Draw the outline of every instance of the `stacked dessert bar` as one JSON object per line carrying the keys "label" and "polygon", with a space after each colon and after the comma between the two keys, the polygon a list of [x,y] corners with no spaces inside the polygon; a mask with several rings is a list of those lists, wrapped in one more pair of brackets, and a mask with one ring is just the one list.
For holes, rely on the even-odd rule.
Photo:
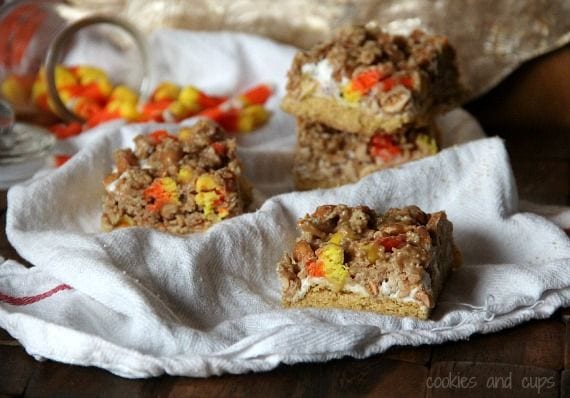
{"label": "stacked dessert bar", "polygon": [[294,173],[297,189],[307,189],[331,187],[355,181],[371,172],[434,154],[438,151],[438,134],[434,121],[435,116],[458,105],[464,94],[459,78],[454,50],[445,37],[429,35],[421,31],[415,31],[408,36],[390,35],[377,28],[357,26],[341,30],[332,40],[297,54],[288,75],[287,93],[281,108],[297,117],[298,145],[295,158]]}

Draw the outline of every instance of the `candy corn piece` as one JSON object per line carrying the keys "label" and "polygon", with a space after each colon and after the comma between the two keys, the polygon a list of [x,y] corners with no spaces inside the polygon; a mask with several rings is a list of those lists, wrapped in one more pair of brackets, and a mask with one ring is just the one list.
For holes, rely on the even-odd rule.
{"label": "candy corn piece", "polygon": [[60,167],[64,165],[71,157],[70,155],[61,154],[57,154],[55,155],[54,156],[54,161],[55,167]]}
{"label": "candy corn piece", "polygon": [[115,100],[120,101],[137,103],[139,101],[139,97],[137,93],[133,90],[127,86],[123,85],[118,85],[113,88],[110,94],[109,99],[111,101]]}
{"label": "candy corn piece", "polygon": [[246,91],[238,97],[240,99],[244,106],[255,105],[263,105],[273,93],[273,89],[270,85],[266,84],[261,84]]}
{"label": "candy corn piece", "polygon": [[1,83],[1,95],[14,105],[18,105],[22,106],[27,104],[30,99],[33,82],[33,77],[31,80],[29,76],[21,75],[10,75]]}
{"label": "candy corn piece", "polygon": [[80,123],[76,122],[69,123],[59,123],[49,127],[49,130],[59,139],[63,139],[71,137],[80,134],[82,131],[82,127]]}
{"label": "candy corn piece", "polygon": [[230,132],[238,132],[243,133],[252,131],[266,123],[270,115],[268,111],[262,106],[271,95],[273,89],[268,85],[263,84],[254,87],[246,91],[238,96],[223,103],[217,107],[207,109],[199,113],[199,116],[205,117],[215,121],[220,124],[223,128]]}
{"label": "candy corn piece", "polygon": [[143,115],[144,120],[153,120],[159,122],[165,121],[164,120],[163,112],[172,104],[173,100],[165,98],[160,100],[148,102],[143,105],[141,109],[142,117]]}
{"label": "candy corn piece", "polygon": [[178,97],[181,90],[179,86],[174,83],[166,81],[159,84],[153,93],[151,97],[153,101],[159,101],[167,99],[170,100],[176,100]]}
{"label": "candy corn piece", "polygon": [[163,114],[163,120],[168,121],[179,121],[195,115],[201,111],[215,107],[227,101],[227,97],[220,97],[208,95],[193,86],[185,86],[180,90],[176,99],[168,107]]}

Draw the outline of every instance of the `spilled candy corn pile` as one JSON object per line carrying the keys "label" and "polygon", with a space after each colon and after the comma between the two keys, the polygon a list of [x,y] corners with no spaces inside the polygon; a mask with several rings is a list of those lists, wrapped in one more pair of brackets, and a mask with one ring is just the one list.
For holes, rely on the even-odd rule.
{"label": "spilled candy corn pile", "polygon": [[[273,92],[269,85],[260,84],[236,96],[212,96],[191,85],[181,86],[168,81],[160,83],[154,90],[148,99],[142,101],[139,93],[124,85],[113,85],[107,74],[101,69],[91,66],[69,66],[57,65],[55,71],[55,83],[60,98],[67,108],[85,121],[65,122],[58,117],[56,108],[49,96],[45,70],[42,68],[35,78],[12,75],[3,80],[0,89],[3,97],[15,105],[32,104],[35,108],[60,120],[47,128],[59,139],[66,139],[110,120],[121,119],[134,123],[145,122],[178,122],[193,116],[208,118],[216,122],[229,133],[244,133],[252,131],[262,126],[268,121],[270,114],[264,105]],[[69,159],[68,155],[56,154],[54,163],[58,168]]]}
{"label": "spilled candy corn pile", "polygon": [[[55,72],[55,82],[60,98],[67,108],[85,121],[83,122],[60,122],[48,127],[58,138],[64,139],[78,134],[85,130],[110,120],[122,118],[130,122],[178,122],[189,117],[200,116],[216,121],[227,131],[242,133],[252,131],[266,123],[270,116],[264,104],[272,94],[272,88],[264,84],[256,86],[236,96],[229,97],[209,95],[192,85],[180,86],[171,82],[161,82],[146,101],[142,101],[139,93],[124,85],[113,85],[105,72],[98,68],[90,66],[70,66],[57,65]],[[7,78],[2,82],[1,91],[3,96],[14,104],[31,103],[40,110],[57,116],[56,109],[48,94],[45,70],[41,69],[33,82],[15,75]]]}

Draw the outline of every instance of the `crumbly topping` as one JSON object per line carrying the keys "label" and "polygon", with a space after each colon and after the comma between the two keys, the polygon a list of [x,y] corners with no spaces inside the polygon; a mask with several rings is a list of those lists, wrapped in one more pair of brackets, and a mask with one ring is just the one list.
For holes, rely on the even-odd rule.
{"label": "crumbly topping", "polygon": [[[348,102],[363,101],[372,106],[387,104],[392,113],[398,111],[410,102],[410,96],[422,99],[427,97],[436,103],[455,103],[461,99],[463,92],[459,82],[455,51],[445,36],[429,35],[419,29],[406,36],[389,34],[377,28],[360,26],[353,26],[339,31],[332,39],[309,50],[300,52],[296,55],[288,75],[288,91],[298,96],[303,87],[302,82],[308,71],[319,76],[321,81],[327,79],[322,73],[330,70],[330,76],[341,87],[341,97]],[[399,87],[400,91],[397,96],[386,95],[394,87]]]}
{"label": "crumbly topping", "polygon": [[304,64],[316,63],[325,58],[332,67],[332,75],[338,82],[344,77],[350,77],[372,66],[380,65],[384,74],[389,75],[399,70],[411,71],[417,68],[423,68],[435,74],[436,59],[444,51],[454,57],[454,50],[449,44],[446,37],[429,35],[419,30],[412,32],[409,36],[391,35],[379,29],[360,26],[355,26],[340,30],[332,40],[316,46],[310,50],[298,53],[295,59],[290,78],[299,73]]}

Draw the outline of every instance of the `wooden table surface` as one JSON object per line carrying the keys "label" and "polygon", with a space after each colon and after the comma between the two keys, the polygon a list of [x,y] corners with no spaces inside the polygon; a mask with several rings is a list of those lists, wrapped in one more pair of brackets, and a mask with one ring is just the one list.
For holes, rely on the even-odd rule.
{"label": "wooden table surface", "polygon": [[[322,363],[281,366],[271,372],[242,375],[228,375],[203,379],[164,376],[150,379],[134,380],[124,379],[97,368],[72,366],[49,361],[37,362],[5,331],[0,330],[0,396],[51,397],[174,397],[236,396],[240,397],[343,396],[422,397],[570,397],[570,309],[561,309],[548,320],[534,321],[495,334],[474,336],[467,341],[412,348],[396,347],[385,353],[362,360],[348,358]],[[493,91],[466,106],[475,115],[489,135],[499,135],[505,139],[510,155],[521,198],[544,204],[570,205],[570,50],[566,47],[525,64]],[[6,192],[0,192],[0,255],[6,258],[20,259],[5,237],[6,205]]]}

